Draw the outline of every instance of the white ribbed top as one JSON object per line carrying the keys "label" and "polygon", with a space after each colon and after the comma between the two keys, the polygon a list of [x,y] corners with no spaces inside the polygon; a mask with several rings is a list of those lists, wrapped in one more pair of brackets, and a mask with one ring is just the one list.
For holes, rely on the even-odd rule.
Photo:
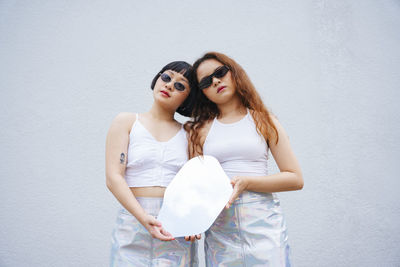
{"label": "white ribbed top", "polygon": [[215,118],[211,126],[203,147],[204,155],[210,155],[217,158],[228,177],[232,178],[237,175],[246,175],[259,176],[268,175],[268,146],[264,138],[257,133],[255,124],[249,110],[246,115],[240,120],[236,122],[227,124],[226,123],[222,123]]}
{"label": "white ribbed top", "polygon": [[166,187],[175,176],[178,171],[185,163],[188,159],[187,148],[187,143],[186,132],[182,127],[176,135],[166,142],[157,141],[153,136],[141,123],[137,114],[135,123],[134,123],[130,132],[130,137],[127,159],[127,165],[125,173],[125,178],[130,188],[131,187],[136,187],[159,186]]}

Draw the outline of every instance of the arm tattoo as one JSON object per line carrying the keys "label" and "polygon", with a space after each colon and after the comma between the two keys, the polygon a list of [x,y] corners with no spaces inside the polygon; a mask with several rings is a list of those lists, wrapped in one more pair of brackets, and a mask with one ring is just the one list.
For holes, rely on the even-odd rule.
{"label": "arm tattoo", "polygon": [[120,158],[120,164],[124,164],[125,162],[125,154],[123,153],[121,153]]}

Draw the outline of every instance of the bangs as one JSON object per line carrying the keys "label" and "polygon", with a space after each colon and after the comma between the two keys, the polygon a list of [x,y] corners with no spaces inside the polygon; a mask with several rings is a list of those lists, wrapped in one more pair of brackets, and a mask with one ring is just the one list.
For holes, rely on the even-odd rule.
{"label": "bangs", "polygon": [[190,89],[189,95],[180,107],[175,111],[180,114],[187,117],[191,115],[192,109],[194,103],[197,90],[196,85],[194,81],[194,75],[192,66],[186,62],[182,61],[175,61],[170,63],[163,67],[160,71],[153,79],[151,85],[151,89],[153,90],[156,83],[161,74],[166,71],[169,70],[182,74],[188,81]]}
{"label": "bangs", "polygon": [[181,61],[176,61],[170,63],[163,68],[161,72],[163,72],[167,70],[171,70],[177,72],[181,74],[186,78],[188,79],[192,78],[190,76],[192,67],[188,63]]}

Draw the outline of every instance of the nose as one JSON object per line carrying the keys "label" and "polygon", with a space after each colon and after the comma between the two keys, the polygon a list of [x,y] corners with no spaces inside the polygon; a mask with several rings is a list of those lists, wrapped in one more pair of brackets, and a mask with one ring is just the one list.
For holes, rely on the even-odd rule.
{"label": "nose", "polygon": [[166,90],[167,89],[171,91],[173,87],[174,81],[171,79],[170,81],[165,83]]}
{"label": "nose", "polygon": [[213,81],[212,79],[213,83],[214,87],[215,86],[219,84],[221,82],[220,79],[219,79],[215,77],[213,77]]}

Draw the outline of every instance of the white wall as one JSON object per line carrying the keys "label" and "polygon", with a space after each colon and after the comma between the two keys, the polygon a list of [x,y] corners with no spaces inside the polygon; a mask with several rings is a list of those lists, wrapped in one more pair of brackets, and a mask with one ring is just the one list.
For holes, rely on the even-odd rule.
{"label": "white wall", "polygon": [[0,153],[0,267],[33,266],[107,266],[111,233],[118,204],[104,185],[104,147],[106,132],[114,116],[121,111],[144,112],[153,101],[149,85],[154,75],[165,64],[174,60],[186,60],[192,62],[206,51],[213,50],[228,54],[243,66],[259,90],[268,107],[276,114],[288,132],[294,149],[303,169],[305,184],[303,191],[280,193],[282,204],[287,216],[293,262],[297,266],[399,266],[400,210],[398,167],[400,152],[400,124],[398,107],[400,78],[400,1],[353,1],[347,0],[293,1],[96,1],[0,1],[0,116],[1,124]]}

